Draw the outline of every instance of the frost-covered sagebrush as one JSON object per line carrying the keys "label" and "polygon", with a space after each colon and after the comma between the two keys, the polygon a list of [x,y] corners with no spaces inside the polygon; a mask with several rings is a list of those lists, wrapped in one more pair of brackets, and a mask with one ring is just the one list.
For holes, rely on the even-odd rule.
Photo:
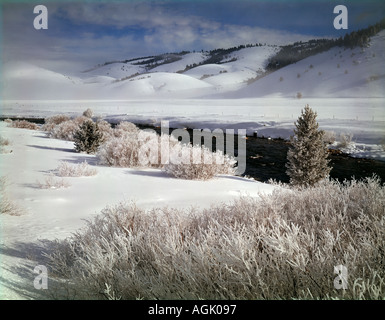
{"label": "frost-covered sagebrush", "polygon": [[85,110],[82,115],[85,117],[90,118],[92,118],[93,114],[93,110],[89,108]]}
{"label": "frost-covered sagebrush", "polygon": [[86,117],[82,116],[72,119],[61,122],[57,125],[52,125],[47,128],[48,135],[52,138],[70,141],[74,141],[74,134],[85,121],[89,121],[90,119]]}
{"label": "frost-covered sagebrush", "polygon": [[8,194],[7,193],[7,188],[9,184],[8,178],[4,176],[0,176],[0,215],[5,214],[14,216],[18,216],[22,214],[24,212],[23,211],[14,201],[10,199]]}
{"label": "frost-covered sagebrush", "polygon": [[161,137],[154,132],[149,132],[142,130],[125,131],[119,128],[119,134],[110,137],[106,142],[102,144],[98,151],[97,156],[100,164],[119,167],[126,167],[130,168],[145,167],[160,168],[162,165],[160,156],[161,146]]}
{"label": "frost-covered sagebrush", "polygon": [[353,134],[351,133],[341,133],[339,136],[339,144],[338,142],[337,147],[341,148],[345,148],[349,147],[349,146],[352,142]]}
{"label": "frost-covered sagebrush", "polygon": [[16,120],[9,123],[8,126],[15,128],[27,129],[32,130],[39,130],[40,127],[36,124],[32,122],[30,122],[26,120]]}
{"label": "frost-covered sagebrush", "polygon": [[116,127],[114,131],[114,135],[117,136],[121,136],[125,133],[135,133],[139,131],[139,128],[134,124],[130,122],[126,121],[121,121]]}
{"label": "frost-covered sagebrush", "polygon": [[[111,299],[275,299],[385,299],[385,188],[376,177],[365,180],[342,183],[335,181],[323,182],[312,188],[292,189],[277,188],[273,195],[262,195],[258,198],[244,197],[232,203],[217,205],[206,210],[162,208],[144,210],[131,203],[124,203],[106,208],[82,230],[63,241],[57,241],[47,254],[50,261],[51,274],[68,280],[66,289],[73,289],[76,298]],[[334,287],[335,276],[334,267],[338,265],[344,265],[348,271],[347,289],[343,290]]]}
{"label": "frost-covered sagebrush", "polygon": [[74,177],[89,176],[93,176],[97,174],[97,169],[93,167],[92,167],[85,161],[81,163],[73,164],[63,161],[62,160],[56,170],[58,176],[61,177]]}
{"label": "frost-covered sagebrush", "polygon": [[176,178],[207,180],[219,174],[234,174],[234,168],[235,162],[234,158],[224,154],[220,151],[212,152],[207,148],[203,146],[193,146],[189,144],[183,144],[172,136],[164,135],[159,135],[153,131],[140,130],[135,126],[129,124],[125,124],[114,129],[114,133],[107,140],[99,149],[97,155],[100,164],[112,166],[136,168],[138,167],[155,168],[164,168],[165,171]]}
{"label": "frost-covered sagebrush", "polygon": [[58,114],[58,115],[51,116],[44,119],[44,124],[42,127],[43,130],[46,131],[50,132],[52,130],[58,125],[62,123],[70,120],[70,117],[66,115],[62,114]]}
{"label": "frost-covered sagebrush", "polygon": [[6,148],[6,147],[10,145],[10,141],[8,139],[4,138],[1,135],[0,138],[0,154],[10,153],[12,151]]}
{"label": "frost-covered sagebrush", "polygon": [[210,179],[219,174],[229,174],[234,175],[235,171],[234,166],[236,162],[234,158],[224,154],[221,150],[214,152],[203,146],[195,145],[197,146],[188,145],[179,143],[170,149],[170,158],[168,163],[164,166],[164,170],[171,175],[177,178],[196,180],[205,180]]}

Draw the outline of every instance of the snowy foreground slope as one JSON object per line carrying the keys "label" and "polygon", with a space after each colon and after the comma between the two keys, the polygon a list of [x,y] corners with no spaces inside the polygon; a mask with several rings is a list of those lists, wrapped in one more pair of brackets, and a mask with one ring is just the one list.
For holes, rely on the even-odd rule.
{"label": "snowy foreground slope", "polygon": [[[0,122],[0,135],[11,142],[7,148],[11,153],[0,154],[0,173],[7,178],[6,196],[21,209],[22,214],[18,216],[0,215],[1,236],[0,241],[0,299],[40,299],[47,298],[44,294],[44,290],[39,291],[34,288],[33,281],[37,275],[32,271],[37,264],[45,264],[41,259],[41,239],[63,239],[85,225],[84,219],[90,219],[107,206],[116,204],[122,201],[133,201],[142,208],[162,207],[166,206],[182,208],[196,207],[206,208],[213,204],[230,201],[242,195],[258,196],[258,192],[269,193],[276,187],[251,180],[230,176],[223,176],[207,181],[191,181],[172,178],[160,170],[153,169],[139,170],[96,166],[96,160],[94,156],[73,152],[73,143],[65,141],[46,138],[45,132],[7,127],[5,123]],[[97,175],[89,177],[80,177],[62,178],[71,185],[66,188],[52,189],[42,189],[40,186],[58,166],[61,160],[71,163],[80,163],[86,161],[97,169]],[[63,179],[55,176],[55,180]]]}

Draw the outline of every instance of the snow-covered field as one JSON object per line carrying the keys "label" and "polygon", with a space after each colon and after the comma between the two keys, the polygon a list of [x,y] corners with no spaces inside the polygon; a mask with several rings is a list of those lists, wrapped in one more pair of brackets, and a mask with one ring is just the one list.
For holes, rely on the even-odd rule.
{"label": "snow-covered field", "polygon": [[[24,129],[8,128],[5,122],[0,122],[0,135],[11,142],[7,148],[11,153],[1,154],[0,168],[1,176],[7,177],[6,195],[23,211],[20,216],[1,215],[0,260],[1,260],[0,295],[1,299],[38,299],[47,298],[44,294],[44,290],[39,291],[34,288],[33,281],[37,275],[33,271],[34,267],[39,264],[41,240],[48,239],[63,239],[85,225],[84,219],[89,219],[99,213],[104,207],[124,201],[133,201],[142,208],[162,207],[166,206],[182,208],[195,207],[206,208],[213,204],[230,201],[242,195],[258,196],[258,192],[271,192],[275,187],[239,177],[223,176],[207,181],[195,181],[176,179],[157,169],[139,170],[96,166],[95,156],[73,153],[73,142],[46,138],[44,132]],[[62,160],[71,163],[80,163],[85,160],[97,168],[97,175],[89,177],[76,177],[62,178],[70,184],[68,188],[45,189],[39,188],[50,175],[50,171],[54,171]],[[55,180],[62,179],[55,176]]]}
{"label": "snow-covered field", "polygon": [[[114,122],[125,120],[159,126],[162,121],[169,121],[169,128],[246,129],[248,135],[257,132],[258,136],[288,139],[293,133],[294,123],[307,103],[318,113],[318,121],[321,129],[335,132],[337,139],[339,134],[352,134],[352,143],[345,151],[357,157],[369,157],[385,161],[385,89],[384,47],[385,31],[373,37],[369,47],[351,49],[335,48],[285,67],[258,80],[251,81],[265,69],[267,60],[275,51],[274,47],[245,48],[229,55],[227,63],[204,65],[181,72],[188,65],[204,61],[204,53],[189,53],[181,60],[156,67],[150,72],[132,76],[142,70],[137,66],[122,63],[110,64],[74,75],[66,75],[22,62],[7,63],[3,69],[2,80],[3,98],[0,107],[2,117],[28,117],[43,118],[57,114],[80,115],[86,108],[91,108],[96,116]],[[1,263],[0,286],[0,299],[32,299],[47,298],[44,291],[34,289],[33,282],[35,275],[33,270],[40,258],[40,240],[66,237],[85,224],[84,219],[92,218],[106,206],[123,201],[135,201],[140,207],[149,208],[163,206],[187,207],[192,206],[207,207],[214,203],[230,201],[242,195],[258,196],[258,192],[272,192],[273,186],[238,177],[222,176],[205,182],[173,179],[160,170],[137,170],[96,166],[95,156],[73,153],[73,142],[50,139],[41,131],[11,128],[0,122],[0,135],[10,141],[9,153],[0,154],[0,173],[7,178],[6,195],[23,211],[20,216],[1,215],[0,258]],[[44,189],[38,187],[62,161],[79,163],[85,160],[98,169],[97,175],[89,177],[63,178],[71,184],[68,188]]]}
{"label": "snow-covered field", "polygon": [[[115,204],[121,201],[134,201],[143,208],[169,206],[183,208],[193,206],[206,207],[219,202],[227,202],[242,195],[258,196],[258,192],[272,192],[273,186],[238,177],[223,176],[207,181],[192,181],[175,179],[160,170],[153,169],[139,170],[97,166],[95,156],[73,153],[73,142],[46,138],[45,132],[7,127],[5,122],[0,122],[0,135],[11,142],[6,148],[12,153],[1,154],[0,168],[1,176],[7,177],[6,195],[23,211],[20,216],[1,215],[1,267],[0,290],[2,299],[39,299],[48,298],[43,291],[34,290],[33,280],[36,275],[33,270],[40,258],[41,240],[47,239],[64,238],[84,225],[84,219],[90,219],[106,206]],[[127,120],[159,125],[161,120],[168,120],[170,127],[182,127],[247,129],[249,135],[256,130],[259,135],[288,138],[292,133],[294,122],[303,107],[302,100],[278,99],[207,100],[119,101],[33,101],[5,102],[3,115],[44,117],[60,113],[76,115],[90,106],[96,115],[111,121]],[[311,99],[306,101],[318,112],[320,128],[338,133],[353,133],[353,143],[348,151],[357,156],[385,159],[384,140],[384,99]],[[58,166],[61,161],[80,163],[85,160],[97,168],[97,176],[63,178],[71,185],[67,188],[43,189],[39,187]]]}
{"label": "snow-covered field", "polygon": [[385,142],[385,98],[329,98],[321,99],[315,98],[301,99],[275,98],[251,98],[247,99],[200,99],[124,100],[92,100],[70,101],[57,100],[33,101],[3,101],[2,117],[38,117],[43,118],[61,113],[72,115],[80,115],[85,109],[90,108],[94,111],[95,115],[112,122],[127,121],[160,126],[162,121],[168,121],[170,128],[222,129],[245,129],[248,135],[253,135],[255,131],[259,136],[288,139],[293,133],[294,123],[307,103],[318,115],[317,119],[321,129],[335,132],[337,139],[340,134],[351,134],[353,138],[350,148],[345,151],[356,157],[363,157],[384,160],[385,156],[384,146]]}

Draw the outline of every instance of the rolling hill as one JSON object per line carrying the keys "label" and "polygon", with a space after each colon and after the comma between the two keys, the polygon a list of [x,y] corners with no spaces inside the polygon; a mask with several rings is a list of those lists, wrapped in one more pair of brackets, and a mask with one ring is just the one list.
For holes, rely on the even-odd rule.
{"label": "rolling hill", "polygon": [[325,41],[318,45],[315,41],[291,45],[290,49],[292,53],[301,55],[305,50],[309,51],[303,59],[289,63],[282,67],[271,69],[272,61],[287,48],[259,44],[242,46],[226,49],[218,49],[210,51],[170,53],[155,56],[134,58],[129,60],[104,62],[87,70],[80,71],[75,75],[62,74],[23,62],[12,62],[4,64],[2,82],[4,100],[31,100],[60,99],[75,100],[88,99],[115,100],[161,98],[240,98],[275,97],[292,98],[311,97],[324,98],[343,97],[384,97],[385,78],[384,59],[385,31],[379,31],[367,44],[351,47],[334,45],[319,51],[320,45],[325,46]]}

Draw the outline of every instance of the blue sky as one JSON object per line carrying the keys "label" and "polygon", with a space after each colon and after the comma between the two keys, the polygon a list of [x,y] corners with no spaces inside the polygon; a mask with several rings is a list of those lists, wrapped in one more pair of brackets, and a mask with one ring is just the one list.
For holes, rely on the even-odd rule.
{"label": "blue sky", "polygon": [[[255,43],[283,44],[320,37],[337,37],[351,31],[366,27],[385,17],[385,1],[381,0],[366,1],[352,0],[347,1],[331,0],[306,1],[302,0],[275,0],[271,1],[249,0],[209,0],[117,1],[37,1],[10,1],[2,0],[2,15],[3,23],[1,43],[3,63],[14,59],[33,62],[52,69],[77,70],[108,61],[185,50],[205,50],[230,47],[242,44]],[[333,26],[334,17],[333,8],[339,4],[344,4],[348,8],[349,30],[335,30]],[[33,25],[33,7],[39,4],[45,5],[48,10],[48,30],[34,30]]]}

